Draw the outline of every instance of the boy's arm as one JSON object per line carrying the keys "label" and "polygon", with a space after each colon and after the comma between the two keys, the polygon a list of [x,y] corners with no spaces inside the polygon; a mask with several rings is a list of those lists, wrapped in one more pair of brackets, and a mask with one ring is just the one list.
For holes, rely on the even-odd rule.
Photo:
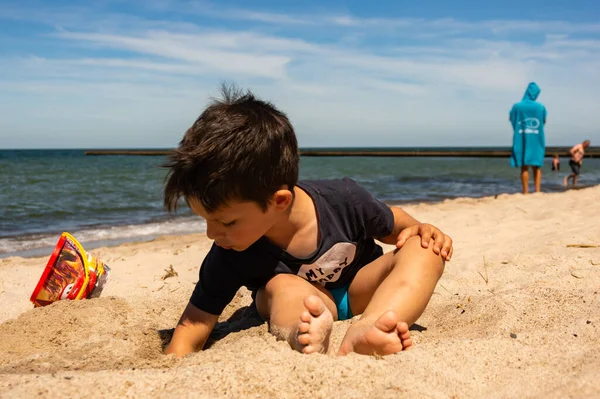
{"label": "boy's arm", "polygon": [[396,207],[390,207],[394,216],[394,228],[392,232],[389,236],[383,237],[379,239],[380,241],[394,246],[397,242],[399,234],[405,229],[412,226],[418,225],[421,223],[400,208]]}
{"label": "boy's arm", "polygon": [[218,315],[214,315],[204,311],[189,303],[188,303],[176,327],[170,343],[165,350],[165,354],[176,354],[176,356],[181,357],[202,348],[206,342],[219,317]]}
{"label": "boy's arm", "polygon": [[394,216],[394,227],[392,233],[385,237],[378,238],[378,240],[386,244],[395,245],[399,248],[411,237],[417,235],[421,236],[421,243],[423,248],[428,248],[430,240],[434,239],[433,253],[440,254],[445,260],[449,261],[453,252],[452,239],[436,227],[429,224],[423,224],[398,207],[390,207]]}

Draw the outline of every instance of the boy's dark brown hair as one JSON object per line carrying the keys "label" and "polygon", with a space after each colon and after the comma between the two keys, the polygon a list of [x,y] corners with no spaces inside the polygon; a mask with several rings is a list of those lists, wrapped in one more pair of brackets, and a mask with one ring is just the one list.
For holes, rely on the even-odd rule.
{"label": "boy's dark brown hair", "polygon": [[176,211],[178,201],[182,196],[187,200],[194,198],[200,202],[207,212],[212,213],[232,200],[254,201],[265,211],[272,195],[284,185],[291,191],[298,181],[299,154],[296,136],[287,116],[272,104],[258,99],[249,91],[242,91],[233,85],[221,84],[222,98],[213,100],[185,134],[178,147],[163,166],[169,169],[164,190],[164,203],[169,212]]}

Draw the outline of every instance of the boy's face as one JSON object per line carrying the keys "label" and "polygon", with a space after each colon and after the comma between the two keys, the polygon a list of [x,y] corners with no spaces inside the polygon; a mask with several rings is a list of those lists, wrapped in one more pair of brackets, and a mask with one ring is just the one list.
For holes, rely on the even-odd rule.
{"label": "boy's face", "polygon": [[246,249],[267,233],[276,222],[281,213],[280,211],[288,208],[275,201],[269,203],[267,210],[263,211],[261,207],[256,203],[251,201],[231,201],[225,206],[212,213],[208,213],[197,199],[191,198],[187,200],[191,209],[196,214],[204,218],[207,224],[207,236],[215,241],[216,245],[226,249],[232,249],[236,251],[242,251]]}

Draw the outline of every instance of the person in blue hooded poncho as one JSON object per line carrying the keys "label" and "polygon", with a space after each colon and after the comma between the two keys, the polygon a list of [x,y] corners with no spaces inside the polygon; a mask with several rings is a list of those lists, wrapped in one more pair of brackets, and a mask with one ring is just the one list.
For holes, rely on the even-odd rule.
{"label": "person in blue hooded poncho", "polygon": [[535,192],[541,192],[541,167],[543,166],[545,154],[545,136],[544,127],[546,122],[547,112],[545,106],[536,101],[541,91],[538,85],[534,82],[528,84],[528,86],[521,102],[514,104],[510,112],[509,119],[513,128],[513,142],[511,160],[511,166],[521,168],[521,178],[524,194],[529,193],[529,167],[532,168],[534,174]]}

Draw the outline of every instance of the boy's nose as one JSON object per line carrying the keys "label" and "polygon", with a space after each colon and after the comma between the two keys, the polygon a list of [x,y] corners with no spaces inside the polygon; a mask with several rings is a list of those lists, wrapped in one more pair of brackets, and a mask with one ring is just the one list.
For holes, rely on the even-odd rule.
{"label": "boy's nose", "polygon": [[224,236],[224,232],[218,228],[215,224],[215,223],[208,222],[207,225],[207,229],[206,233],[208,238],[212,240],[219,239],[217,238],[221,238]]}

